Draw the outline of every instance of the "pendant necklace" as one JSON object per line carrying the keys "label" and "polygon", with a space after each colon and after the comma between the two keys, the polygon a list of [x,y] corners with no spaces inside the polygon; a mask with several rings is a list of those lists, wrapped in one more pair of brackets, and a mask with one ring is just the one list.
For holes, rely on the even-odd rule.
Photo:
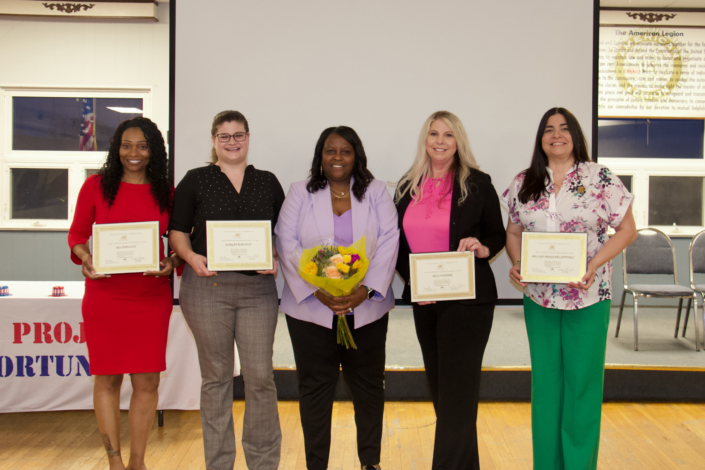
{"label": "pendant necklace", "polygon": [[332,187],[330,188],[332,195],[338,199],[342,199],[349,195],[349,191],[348,193],[343,192],[339,193],[341,195],[336,194],[336,192]]}

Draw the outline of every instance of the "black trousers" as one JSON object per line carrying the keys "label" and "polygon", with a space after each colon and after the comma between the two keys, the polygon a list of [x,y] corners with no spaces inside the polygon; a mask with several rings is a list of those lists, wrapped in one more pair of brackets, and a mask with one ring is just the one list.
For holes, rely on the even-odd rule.
{"label": "black trousers", "polygon": [[358,456],[362,465],[380,464],[381,443],[383,427],[384,395],[385,348],[389,314],[385,314],[381,319],[354,330],[354,315],[346,317],[358,349],[349,349],[337,344],[337,315],[332,318],[332,330],[309,322],[298,320],[287,315],[286,320],[294,352],[299,384],[300,415],[303,429],[307,466],[307,470],[324,470],[328,468],[330,450],[332,410],[341,364],[344,377],[352,393],[357,433]]}
{"label": "black trousers", "polygon": [[469,306],[452,301],[447,301],[423,306],[412,305],[417,335],[421,348],[429,386],[437,418],[432,470],[480,470],[479,462],[476,425],[482,360],[493,322],[494,304]]}

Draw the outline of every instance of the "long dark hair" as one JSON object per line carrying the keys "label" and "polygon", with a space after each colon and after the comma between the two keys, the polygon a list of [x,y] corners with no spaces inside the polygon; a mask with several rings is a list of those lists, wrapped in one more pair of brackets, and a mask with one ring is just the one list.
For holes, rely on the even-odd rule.
{"label": "long dark hair", "polygon": [[103,197],[111,207],[114,203],[124,172],[119,153],[123,134],[127,129],[138,128],[142,131],[147,141],[150,153],[149,160],[146,170],[146,178],[151,187],[150,192],[162,213],[171,209],[172,203],[171,189],[168,179],[168,160],[163,137],[156,124],[146,117],[137,117],[132,119],[126,120],[119,124],[111,140],[107,158],[99,173],[102,178],[100,183]]}
{"label": "long dark hair", "polygon": [[587,150],[586,140],[582,131],[580,124],[572,113],[566,109],[561,107],[556,107],[548,110],[543,116],[540,122],[536,136],[533,154],[530,166],[526,171],[526,176],[518,196],[521,203],[525,204],[529,201],[536,201],[542,197],[547,191],[546,185],[548,158],[542,147],[542,138],[549,119],[552,115],[561,114],[565,118],[573,143],[573,156],[576,162],[586,162],[591,160]]}
{"label": "long dark hair", "polygon": [[326,128],[320,136],[315,148],[314,156],[310,172],[310,179],[306,187],[310,193],[314,193],[319,190],[325,188],[328,183],[324,173],[321,173],[323,148],[327,139],[331,134],[335,134],[343,138],[353,147],[355,156],[353,166],[352,176],[354,177],[352,192],[359,201],[363,198],[370,183],[373,181],[374,177],[371,172],[367,169],[367,159],[362,142],[357,134],[351,127],[344,126]]}

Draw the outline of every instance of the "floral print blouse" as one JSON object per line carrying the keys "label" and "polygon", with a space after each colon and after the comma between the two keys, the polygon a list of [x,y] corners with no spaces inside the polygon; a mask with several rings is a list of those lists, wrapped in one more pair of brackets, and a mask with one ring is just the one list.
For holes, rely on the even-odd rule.
{"label": "floral print blouse", "polygon": [[[567,174],[559,192],[555,196],[552,170],[548,168],[547,194],[535,201],[529,201],[524,205],[517,198],[526,175],[526,170],[518,174],[502,196],[503,202],[507,205],[512,222],[527,231],[554,232],[588,232],[588,261],[598,252],[607,241],[607,227],[617,227],[622,221],[634,197],[626,189],[619,178],[605,166],[592,162],[578,162]],[[597,268],[595,283],[586,291],[575,288],[568,288],[566,284],[550,284],[530,283],[524,290],[524,294],[542,307],[569,310],[573,310],[583,308],[612,297],[611,286],[612,266],[609,262]]]}

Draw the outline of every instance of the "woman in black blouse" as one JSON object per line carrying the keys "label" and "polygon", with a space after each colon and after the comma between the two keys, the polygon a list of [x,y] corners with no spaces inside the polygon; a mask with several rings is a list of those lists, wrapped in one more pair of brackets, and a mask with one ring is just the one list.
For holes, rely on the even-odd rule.
{"label": "woman in black blouse", "polygon": [[235,461],[235,443],[232,410],[234,355],[234,342],[237,342],[245,388],[245,411],[242,443],[248,467],[260,470],[276,470],[279,464],[281,439],[272,361],[274,335],[278,313],[278,297],[274,279],[277,269],[276,259],[272,271],[212,272],[207,267],[206,220],[270,220],[275,227],[285,195],[281,185],[272,173],[255,169],[247,160],[250,133],[247,119],[238,111],[224,111],[215,116],[212,126],[212,164],[189,171],[176,188],[170,226],[169,242],[178,255],[188,263],[183,273],[180,290],[180,303],[185,319],[192,331],[196,341],[202,378],[201,399],[201,413],[206,464],[208,469],[233,469]]}

